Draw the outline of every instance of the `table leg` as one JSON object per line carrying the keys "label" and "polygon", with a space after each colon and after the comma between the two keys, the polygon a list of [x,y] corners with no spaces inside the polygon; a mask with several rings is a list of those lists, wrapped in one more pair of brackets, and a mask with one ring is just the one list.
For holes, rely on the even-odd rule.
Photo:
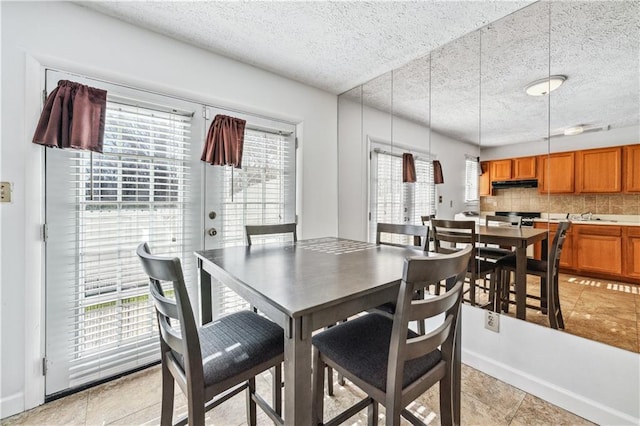
{"label": "table leg", "polygon": [[516,302],[516,318],[525,320],[526,316],[526,269],[527,265],[526,256],[526,247],[516,247],[516,263],[515,280]]}
{"label": "table leg", "polygon": [[203,325],[212,321],[212,295],[211,276],[208,272],[204,270],[201,259],[198,259],[198,267],[200,279],[199,292],[200,320]]}
{"label": "table leg", "polygon": [[285,349],[284,374],[285,378],[284,421],[286,425],[312,425],[311,406],[312,402],[311,371],[311,333],[304,327],[305,317],[292,320],[291,328],[285,337]]}

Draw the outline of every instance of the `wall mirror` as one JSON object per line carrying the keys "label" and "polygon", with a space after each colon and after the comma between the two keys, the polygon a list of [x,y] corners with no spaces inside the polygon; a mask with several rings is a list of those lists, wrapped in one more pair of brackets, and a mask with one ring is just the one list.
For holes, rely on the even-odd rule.
{"label": "wall mirror", "polygon": [[[435,50],[423,57],[339,96],[340,235],[366,240],[369,231],[370,139],[375,137],[392,144],[394,153],[414,144],[443,162],[445,184],[436,186],[436,206],[439,217],[452,218],[464,211],[474,210],[482,214],[500,211],[539,213],[542,218],[535,226],[550,230],[553,237],[557,219],[572,218],[571,238],[566,240],[561,261],[561,306],[566,327],[563,331],[639,353],[640,337],[635,301],[640,290],[640,237],[626,227],[640,223],[640,188],[605,189],[601,192],[585,192],[583,188],[576,189],[576,160],[562,164],[562,152],[583,156],[581,166],[589,175],[612,174],[597,163],[599,158],[617,158],[617,147],[639,144],[640,96],[639,86],[640,6],[635,2],[538,2]],[[466,157],[480,157],[480,170],[487,171],[493,161],[510,160],[509,180],[533,174],[539,187],[492,188],[486,173],[478,177],[479,203],[468,202],[464,172]],[[526,94],[527,85],[556,74],[563,77],[562,85],[547,95],[533,96]],[[532,309],[526,320],[548,327],[547,317]],[[600,157],[586,157],[578,151],[613,148],[613,152]],[[626,149],[620,148],[620,169],[627,164]],[[531,291],[535,293],[537,278],[531,278]],[[588,213],[602,221],[587,222]],[[621,279],[612,279],[618,271]]]}

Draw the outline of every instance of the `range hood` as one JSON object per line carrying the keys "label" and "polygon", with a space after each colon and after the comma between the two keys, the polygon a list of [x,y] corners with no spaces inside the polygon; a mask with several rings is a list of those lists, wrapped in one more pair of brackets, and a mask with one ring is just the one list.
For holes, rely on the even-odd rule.
{"label": "range hood", "polygon": [[519,180],[497,181],[493,181],[492,184],[493,189],[521,188],[538,188],[538,181],[535,179],[530,179],[528,180]]}

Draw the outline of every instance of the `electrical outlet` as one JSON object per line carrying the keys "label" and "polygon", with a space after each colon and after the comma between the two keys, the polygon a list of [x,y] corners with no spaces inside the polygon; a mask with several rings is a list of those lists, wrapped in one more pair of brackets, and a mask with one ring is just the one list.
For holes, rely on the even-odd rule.
{"label": "electrical outlet", "polygon": [[10,182],[0,182],[0,202],[11,202],[11,190],[12,192],[11,184]]}
{"label": "electrical outlet", "polygon": [[500,316],[496,313],[491,311],[485,311],[485,328],[492,331],[497,332],[495,333],[499,332],[499,320]]}

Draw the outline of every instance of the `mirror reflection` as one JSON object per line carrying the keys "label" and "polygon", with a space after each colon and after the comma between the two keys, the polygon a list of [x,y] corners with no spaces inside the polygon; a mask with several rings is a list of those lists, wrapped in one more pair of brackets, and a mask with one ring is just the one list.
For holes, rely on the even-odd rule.
{"label": "mirror reflection", "polygon": [[[527,298],[522,319],[550,327],[549,303],[560,306],[563,318],[554,325],[562,330],[639,353],[639,327],[635,307],[640,281],[640,151],[639,138],[640,97],[638,75],[640,37],[638,29],[638,4],[633,2],[538,2],[340,96],[340,174],[353,173],[353,179],[341,179],[340,206],[353,205],[354,211],[341,211],[341,232],[356,210],[360,216],[354,223],[361,233],[350,237],[370,238],[376,220],[411,222],[423,211],[443,219],[474,218],[468,212],[478,213],[477,222],[497,213],[521,213],[523,229],[549,231],[546,251],[541,240],[526,249],[528,258],[543,260],[545,253],[553,254],[553,242],[562,221],[571,220],[556,269],[547,265],[539,275],[526,274],[526,292],[538,298]],[[387,189],[392,196],[383,203],[373,188],[385,181],[379,162],[385,152],[397,155],[413,150],[416,156],[439,161],[443,167],[444,184],[431,183],[433,202],[413,209],[401,195],[403,184]],[[514,303],[516,274],[511,272],[499,288]],[[497,307],[505,315],[516,316],[517,307],[503,297]],[[558,277],[558,294],[545,294],[546,278]],[[475,290],[479,305],[489,302],[490,292],[480,287]],[[559,86],[550,92],[549,76],[558,76]],[[355,109],[345,109],[342,104],[361,105],[359,119]],[[354,187],[363,188],[368,200],[363,200]],[[402,166],[398,160],[388,162],[389,169]],[[527,94],[527,87],[540,93]],[[473,166],[477,177],[470,178]],[[341,186],[348,181],[354,188]]]}

